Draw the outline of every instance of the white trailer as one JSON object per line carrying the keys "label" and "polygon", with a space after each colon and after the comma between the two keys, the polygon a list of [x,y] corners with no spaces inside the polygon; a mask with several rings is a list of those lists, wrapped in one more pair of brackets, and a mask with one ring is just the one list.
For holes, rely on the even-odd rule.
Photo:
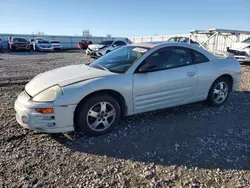
{"label": "white trailer", "polygon": [[[221,29],[210,29],[208,30],[191,30],[189,36],[190,40],[193,40],[199,43],[200,46],[207,50],[212,52],[213,53],[224,52],[228,52],[234,55],[234,57],[239,60],[237,61],[244,62],[250,62],[250,54],[246,53],[248,52],[245,48],[247,46],[243,45],[236,45],[236,43],[239,43],[245,39],[249,38],[250,36],[250,31],[235,30]],[[241,47],[239,46],[244,46],[244,48],[239,48]],[[249,46],[250,48],[250,43]]]}

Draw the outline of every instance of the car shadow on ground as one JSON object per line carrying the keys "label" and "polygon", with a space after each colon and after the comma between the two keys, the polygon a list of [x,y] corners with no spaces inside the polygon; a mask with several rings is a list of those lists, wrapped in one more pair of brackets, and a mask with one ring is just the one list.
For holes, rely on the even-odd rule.
{"label": "car shadow on ground", "polygon": [[88,137],[78,133],[58,134],[52,134],[53,139],[74,151],[82,152],[95,155],[111,157],[121,159],[129,159],[135,161],[165,165],[178,165],[190,167],[221,169],[250,169],[250,125],[249,127],[250,118],[249,114],[250,108],[250,91],[244,92],[236,92],[230,96],[230,100],[224,105],[220,107],[208,107],[203,103],[199,103],[172,108],[126,117],[112,133],[98,137]]}

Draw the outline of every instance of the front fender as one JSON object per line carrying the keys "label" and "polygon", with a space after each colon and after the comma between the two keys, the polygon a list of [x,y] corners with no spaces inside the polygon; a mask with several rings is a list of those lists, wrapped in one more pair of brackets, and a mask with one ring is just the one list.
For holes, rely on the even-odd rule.
{"label": "front fender", "polygon": [[119,74],[115,75],[112,75],[108,77],[101,77],[83,81],[62,87],[63,91],[63,95],[54,101],[55,106],[72,105],[76,105],[84,98],[90,94],[101,90],[112,90],[117,92],[121,94],[125,100],[126,105],[128,109],[128,115],[133,113],[133,101],[132,90],[133,78],[132,74]]}

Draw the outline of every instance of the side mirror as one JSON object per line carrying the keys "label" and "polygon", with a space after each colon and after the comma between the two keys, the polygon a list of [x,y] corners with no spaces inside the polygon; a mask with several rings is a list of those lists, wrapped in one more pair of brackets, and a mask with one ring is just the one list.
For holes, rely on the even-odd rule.
{"label": "side mirror", "polygon": [[143,65],[139,68],[139,72],[144,73],[152,71],[155,67],[156,69],[156,65],[146,64]]}
{"label": "side mirror", "polygon": [[117,45],[115,44],[111,45],[114,47],[117,47]]}

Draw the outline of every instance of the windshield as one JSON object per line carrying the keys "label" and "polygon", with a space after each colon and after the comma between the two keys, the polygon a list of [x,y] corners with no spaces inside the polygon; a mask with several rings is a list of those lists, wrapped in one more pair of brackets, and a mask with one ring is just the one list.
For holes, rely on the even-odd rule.
{"label": "windshield", "polygon": [[242,42],[249,43],[250,43],[250,37],[246,39]]}
{"label": "windshield", "polygon": [[100,43],[98,44],[110,46],[113,42],[114,41],[103,41]]}
{"label": "windshield", "polygon": [[41,40],[37,42],[40,44],[42,43],[43,44],[49,44],[49,41],[44,41],[46,40],[41,41]]}
{"label": "windshield", "polygon": [[89,65],[90,67],[109,70],[109,71],[117,73],[124,73],[131,67],[133,63],[142,57],[142,55],[146,53],[149,49],[144,47],[132,46],[124,46],[109,53],[103,56],[95,61]]}
{"label": "windshield", "polygon": [[13,38],[13,42],[27,42],[27,40],[23,38]]}

